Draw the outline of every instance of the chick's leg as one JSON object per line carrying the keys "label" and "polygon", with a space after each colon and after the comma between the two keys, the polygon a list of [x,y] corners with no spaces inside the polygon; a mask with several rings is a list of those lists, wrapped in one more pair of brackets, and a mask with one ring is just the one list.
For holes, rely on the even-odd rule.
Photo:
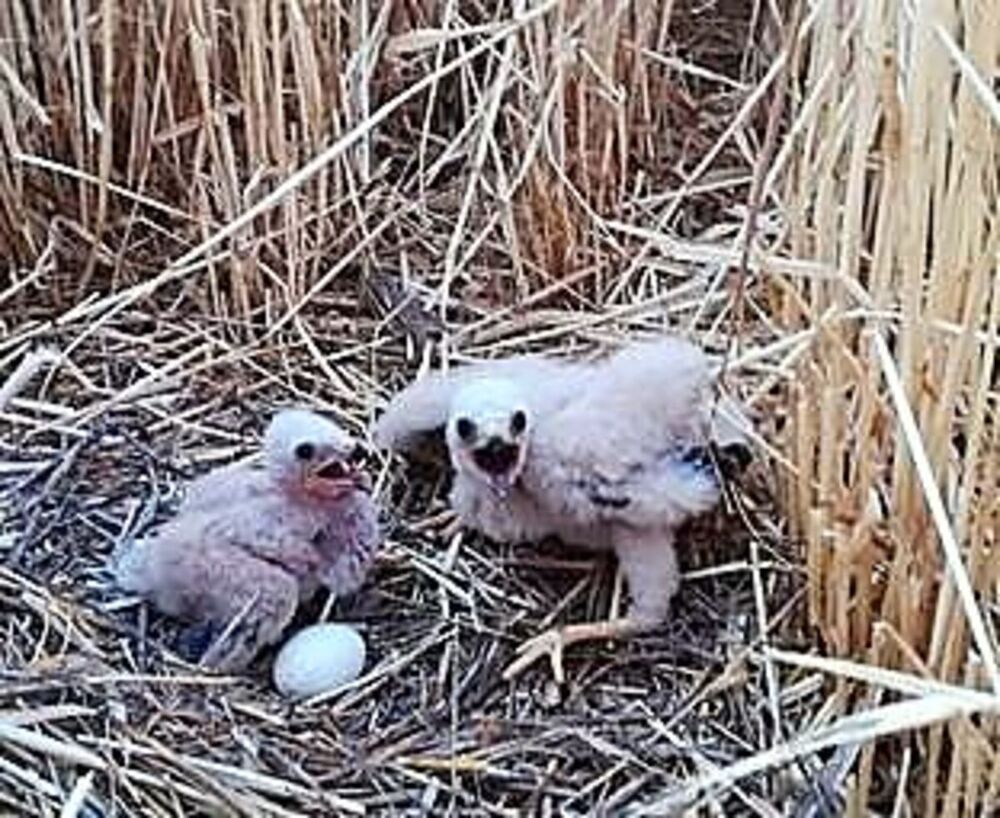
{"label": "chick's leg", "polygon": [[508,680],[517,675],[540,658],[548,655],[555,681],[560,684],[564,681],[563,654],[566,647],[581,642],[628,638],[655,628],[666,619],[670,600],[679,587],[679,576],[671,531],[660,531],[655,537],[648,535],[638,536],[633,532],[623,533],[615,538],[615,549],[629,586],[632,597],[632,605],[627,616],[599,622],[570,624],[551,629],[529,640],[518,648],[518,657],[505,670],[503,676]]}
{"label": "chick's leg", "polygon": [[273,565],[241,552],[234,552],[228,559],[225,573],[218,578],[213,593],[218,600],[224,600],[219,609],[220,615],[216,619],[220,627],[218,636],[202,657],[201,664],[224,673],[240,672],[247,667],[261,649],[279,640],[284,630],[292,619],[299,601],[298,584],[292,575]]}

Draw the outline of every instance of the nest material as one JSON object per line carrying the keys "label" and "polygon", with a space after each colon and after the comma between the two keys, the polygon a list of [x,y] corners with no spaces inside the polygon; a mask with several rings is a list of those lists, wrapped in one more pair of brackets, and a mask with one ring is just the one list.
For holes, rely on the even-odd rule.
{"label": "nest material", "polygon": [[[34,399],[15,398],[4,490],[13,510],[6,526],[4,697],[23,712],[10,726],[10,764],[0,770],[15,796],[37,811],[80,787],[92,811],[168,809],[329,814],[329,810],[432,809],[510,812],[552,807],[582,813],[631,804],[684,778],[690,759],[682,747],[697,746],[704,764],[722,764],[767,741],[773,727],[763,686],[753,587],[755,573],[766,584],[775,627],[792,634],[803,609],[802,579],[768,509],[740,492],[728,514],[713,515],[689,527],[681,551],[688,574],[669,629],[625,644],[582,647],[569,655],[569,684],[557,690],[542,665],[511,686],[499,678],[516,645],[552,622],[600,618],[621,602],[612,561],[552,543],[500,545],[463,532],[448,540],[447,472],[434,456],[408,470],[383,464],[378,488],[388,509],[389,540],[373,575],[359,595],[301,611],[298,625],[325,615],[357,624],[369,645],[369,668],[350,689],[306,705],[289,706],[270,688],[268,654],[243,679],[212,678],[173,653],[177,626],[114,590],[106,565],[117,544],[168,516],[192,474],[249,453],[274,407],[300,399],[295,380],[323,384],[311,394],[319,408],[338,407],[359,427],[376,400],[374,368],[404,356],[316,332],[315,343],[334,364],[344,395],[318,372],[308,350],[287,342],[272,352],[187,370],[122,406],[106,395],[129,393],[148,371],[168,366],[176,354],[163,336],[132,332],[128,315],[113,328],[113,369],[96,338],[78,353],[79,371],[62,368],[29,382]],[[748,565],[746,518],[752,520],[765,547],[756,566]],[[353,338],[369,336],[378,322],[356,317]],[[80,389],[81,380],[110,386],[96,395]],[[801,701],[794,708],[804,725],[810,709]],[[49,771],[39,782],[39,760]]]}
{"label": "nest material", "polygon": [[[996,283],[1000,133],[989,92],[1000,22],[986,4],[681,2],[398,3],[10,2],[0,8],[0,256],[11,273],[0,289],[0,603],[3,607],[0,811],[23,814],[618,814],[649,804],[670,815],[688,806],[720,815],[991,814],[1000,792],[995,701],[987,696],[998,621],[998,434],[995,359],[1000,296]],[[577,355],[662,331],[680,331],[724,356],[725,380],[758,410],[760,467],[716,515],[691,528],[680,551],[686,576],[670,627],[626,644],[572,649],[567,688],[554,689],[540,666],[509,687],[497,677],[516,644],[553,622],[604,617],[620,602],[611,565],[554,545],[499,545],[450,532],[441,469],[381,464],[379,489],[392,514],[390,543],[360,595],[301,613],[301,623],[326,615],[357,623],[369,641],[370,672],[327,700],[291,707],[268,689],[268,656],[244,679],[211,678],[172,654],[176,627],[111,590],[106,559],[121,540],[167,516],[191,475],[249,453],[274,407],[299,402],[330,412],[362,435],[382,400],[423,366],[526,351]],[[945,519],[927,514],[936,483],[944,490]],[[913,473],[911,452],[926,452],[932,477]]]}

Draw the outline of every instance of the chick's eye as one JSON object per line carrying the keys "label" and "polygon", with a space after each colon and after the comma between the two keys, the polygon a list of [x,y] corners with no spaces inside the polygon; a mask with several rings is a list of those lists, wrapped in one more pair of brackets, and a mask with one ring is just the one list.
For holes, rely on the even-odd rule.
{"label": "chick's eye", "polygon": [[474,436],[476,431],[475,424],[470,420],[466,418],[460,418],[456,424],[456,431],[460,439],[466,442],[470,442]]}
{"label": "chick's eye", "polygon": [[315,455],[315,447],[312,443],[304,442],[296,445],[294,452],[296,459],[303,461],[310,461]]}
{"label": "chick's eye", "polygon": [[357,444],[351,451],[348,457],[348,461],[353,464],[359,464],[364,462],[367,458],[367,450],[363,445]]}
{"label": "chick's eye", "polygon": [[518,435],[524,432],[527,426],[527,417],[524,411],[519,410],[514,412],[511,418],[511,430],[514,435]]}

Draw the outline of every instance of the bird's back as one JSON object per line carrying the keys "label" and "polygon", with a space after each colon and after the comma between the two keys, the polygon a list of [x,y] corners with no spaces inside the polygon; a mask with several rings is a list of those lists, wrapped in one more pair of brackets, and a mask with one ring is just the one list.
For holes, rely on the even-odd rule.
{"label": "bird's back", "polygon": [[593,372],[575,398],[556,413],[541,418],[535,430],[525,483],[545,507],[584,523],[614,521],[637,525],[677,525],[687,517],[710,509],[719,499],[719,484],[711,465],[703,457],[712,435],[712,362],[699,348],[679,339],[670,338],[650,343],[635,344],[595,364]]}
{"label": "bird's back", "polygon": [[251,461],[239,461],[213,470],[198,477],[188,487],[180,509],[181,513],[195,510],[224,512],[228,509],[248,503],[255,503],[275,490],[268,472],[262,465]]}
{"label": "bird's back", "polygon": [[200,561],[225,561],[226,550],[240,550],[280,561],[285,553],[292,554],[309,545],[310,539],[322,527],[323,515],[299,503],[291,502],[264,481],[262,473],[223,469],[206,475],[194,482],[176,514],[148,536],[125,543],[116,555],[114,565],[119,585],[128,590],[142,593],[169,582],[171,577],[179,572],[185,575],[197,571]]}
{"label": "bird's back", "polygon": [[361,491],[333,503],[281,492],[274,484],[265,483],[258,473],[250,473],[246,482],[207,480],[187,500],[175,516],[150,537],[134,541],[116,557],[115,571],[119,585],[127,590],[155,597],[163,609],[176,614],[184,613],[193,592],[207,598],[200,604],[211,607],[212,589],[202,578],[224,569],[231,553],[240,552],[282,569],[309,589],[321,583],[337,593],[347,593],[359,587],[372,563],[380,538],[376,513],[369,497]]}
{"label": "bird's back", "polygon": [[587,462],[598,461],[614,471],[622,471],[676,446],[701,439],[711,386],[709,361],[699,348],[678,339],[666,339],[661,341],[632,345],[595,364],[591,373],[582,383],[572,399],[556,413],[542,419],[539,424],[538,436],[559,439],[561,457]]}

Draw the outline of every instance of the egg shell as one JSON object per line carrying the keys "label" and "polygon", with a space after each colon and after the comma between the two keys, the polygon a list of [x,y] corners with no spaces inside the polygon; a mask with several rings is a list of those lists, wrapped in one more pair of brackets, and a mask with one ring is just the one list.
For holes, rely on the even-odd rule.
{"label": "egg shell", "polygon": [[273,675],[275,686],[285,696],[296,699],[309,697],[325,692],[352,681],[359,676],[364,665],[366,652],[365,643],[356,630],[344,624],[324,623],[306,627],[287,641],[280,650],[274,662]]}

